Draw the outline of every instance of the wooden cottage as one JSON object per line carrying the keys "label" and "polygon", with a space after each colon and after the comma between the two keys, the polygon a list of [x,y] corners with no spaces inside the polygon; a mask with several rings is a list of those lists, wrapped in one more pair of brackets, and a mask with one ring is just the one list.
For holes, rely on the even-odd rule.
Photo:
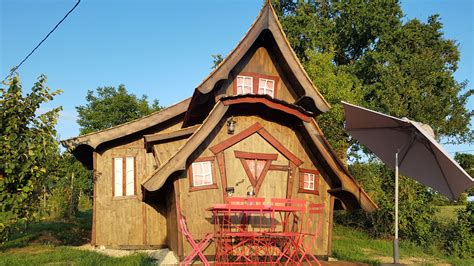
{"label": "wooden cottage", "polygon": [[[329,105],[309,78],[289,44],[271,5],[267,2],[243,39],[218,67],[197,86],[192,97],[151,115],[114,127],[63,141],[64,146],[72,149],[75,157],[94,171],[94,194],[92,244],[96,246],[133,249],[170,247],[178,256],[189,253],[190,247],[179,232],[177,225],[177,214],[180,210],[188,219],[190,232],[197,236],[212,231],[211,214],[205,209],[214,203],[222,203],[228,195],[225,189],[234,188],[234,196],[244,196],[252,189],[258,197],[298,198],[325,204],[325,222],[314,253],[321,256],[330,255],[333,209],[361,209],[372,211],[378,207],[356,182],[328,144],[315,118],[329,109]],[[209,248],[206,253],[212,256],[213,249]]]}

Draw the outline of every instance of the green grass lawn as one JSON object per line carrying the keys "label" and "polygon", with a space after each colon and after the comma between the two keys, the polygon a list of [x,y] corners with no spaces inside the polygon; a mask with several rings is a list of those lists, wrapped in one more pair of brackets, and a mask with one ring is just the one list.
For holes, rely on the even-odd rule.
{"label": "green grass lawn", "polygon": [[[392,262],[393,246],[391,240],[374,239],[370,237],[365,233],[345,226],[335,225],[333,233],[333,257],[341,260],[368,263],[372,265],[378,265],[382,263],[387,263]],[[402,263],[410,264],[423,265],[448,264],[459,265],[474,265],[474,258],[468,259],[461,259],[448,257],[435,250],[427,250],[417,246],[409,242],[400,241],[400,258]]]}
{"label": "green grass lawn", "polygon": [[12,236],[9,241],[0,246],[0,265],[42,265],[46,264],[63,265],[153,265],[153,259],[144,254],[137,254],[125,257],[117,258],[108,256],[92,251],[80,250],[74,247],[82,245],[90,242],[91,218],[92,214],[90,210],[80,212],[76,219],[69,221],[63,221],[45,220],[33,223],[27,228],[23,232],[19,232]]}
{"label": "green grass lawn", "polygon": [[[80,250],[73,246],[79,246],[90,242],[91,218],[91,210],[80,212],[76,220],[68,221],[62,221],[45,220],[31,224],[25,231],[12,236],[9,241],[0,246],[0,265],[40,265],[44,264],[65,265],[153,265],[154,261],[145,254],[135,254],[130,256],[118,258],[111,257],[92,251]],[[391,262],[392,250],[392,244],[391,240],[373,239],[365,233],[345,226],[334,225],[333,240],[333,257],[341,260],[368,263],[374,265]],[[474,265],[474,258],[462,260],[448,257],[433,250],[426,250],[406,241],[400,241],[401,263],[424,265],[437,264]]]}

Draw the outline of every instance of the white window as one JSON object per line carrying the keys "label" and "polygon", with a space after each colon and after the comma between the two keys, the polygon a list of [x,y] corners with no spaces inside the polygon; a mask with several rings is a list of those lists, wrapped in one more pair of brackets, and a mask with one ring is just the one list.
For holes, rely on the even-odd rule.
{"label": "white window", "polygon": [[315,190],[315,174],[311,173],[304,173],[304,184],[303,188],[306,190]]}
{"label": "white window", "polygon": [[212,185],[213,183],[212,168],[212,162],[210,161],[201,161],[203,162],[198,162],[192,163],[192,168],[193,186],[197,187],[200,186]]}
{"label": "white window", "polygon": [[115,197],[126,196],[131,196],[135,195],[135,157],[120,157],[118,158],[114,158],[113,160],[114,165],[113,169],[114,173],[114,193],[113,193]]}
{"label": "white window", "polygon": [[253,94],[253,77],[249,76],[237,76],[236,95],[247,94]]}
{"label": "white window", "polygon": [[274,91],[275,81],[270,79],[266,79],[260,78],[259,81],[259,85],[258,94],[264,94],[274,97]]}

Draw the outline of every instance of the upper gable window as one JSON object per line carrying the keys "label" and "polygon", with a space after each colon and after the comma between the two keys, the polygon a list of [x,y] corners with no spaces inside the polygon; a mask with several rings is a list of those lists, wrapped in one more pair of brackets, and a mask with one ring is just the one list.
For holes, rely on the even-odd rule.
{"label": "upper gable window", "polygon": [[243,72],[238,75],[234,81],[234,95],[253,94],[268,95],[272,98],[276,96],[277,92],[276,90],[277,88],[279,78],[277,76],[273,76],[256,73]]}
{"label": "upper gable window", "polygon": [[259,78],[259,83],[258,94],[264,94],[274,97],[274,93],[275,81],[270,79]]}
{"label": "upper gable window", "polygon": [[237,76],[237,82],[236,91],[236,95],[247,94],[252,94],[253,92],[253,77],[249,76]]}

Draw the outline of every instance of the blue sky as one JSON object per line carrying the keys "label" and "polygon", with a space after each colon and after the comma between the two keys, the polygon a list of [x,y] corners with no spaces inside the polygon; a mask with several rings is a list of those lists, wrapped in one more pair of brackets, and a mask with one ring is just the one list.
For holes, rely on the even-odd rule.
{"label": "blue sky", "polygon": [[[77,116],[74,106],[85,104],[86,91],[100,86],[116,86],[122,83],[132,92],[138,95],[146,94],[151,99],[158,99],[162,105],[167,106],[192,95],[193,90],[211,70],[212,62],[211,54],[226,54],[232,50],[248,29],[260,10],[263,1],[221,1],[215,0],[189,1],[144,1],[82,0],[79,6],[22,67],[19,72],[25,88],[30,88],[41,73],[48,75],[48,85],[54,89],[63,89],[63,93],[52,102],[42,107],[43,111],[59,105],[64,107],[57,127],[61,140],[78,134]],[[0,72],[2,80],[11,68],[20,62],[27,53],[36,45],[76,2],[75,0],[0,0]],[[472,80],[470,87],[474,86],[474,0],[412,0],[402,2],[402,8],[407,18],[417,18],[425,22],[429,15],[436,13],[440,14],[446,38],[458,40],[461,52],[461,61],[454,77],[459,81]],[[474,148],[467,145],[455,146],[446,146],[448,151],[470,150]],[[470,110],[474,109],[474,98],[467,105]]]}

